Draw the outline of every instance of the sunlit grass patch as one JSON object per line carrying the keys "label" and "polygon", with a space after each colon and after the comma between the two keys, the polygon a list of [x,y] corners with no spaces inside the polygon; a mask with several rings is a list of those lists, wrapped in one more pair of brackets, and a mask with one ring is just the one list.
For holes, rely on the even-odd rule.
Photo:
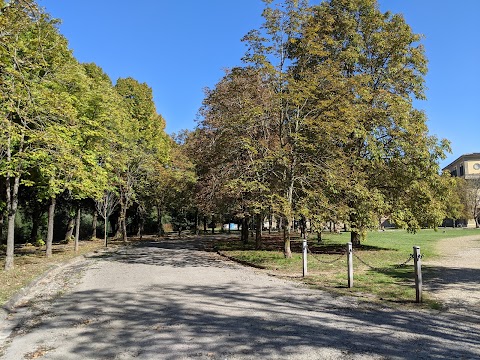
{"label": "sunlit grass patch", "polygon": [[[438,231],[430,230],[421,230],[414,234],[401,230],[391,230],[370,232],[361,247],[354,249],[353,265],[354,269],[354,288],[348,288],[346,245],[350,240],[349,233],[337,234],[323,234],[321,242],[312,237],[308,241],[308,245],[312,252],[308,256],[308,276],[301,280],[313,287],[324,289],[340,294],[349,294],[370,300],[404,304],[411,304],[415,302],[414,269],[412,255],[414,246],[419,246],[424,259],[432,259],[439,255],[435,251],[435,245],[440,239],[474,235],[480,236],[480,231],[475,229],[439,229]],[[268,237],[264,251],[246,249],[244,244],[242,249],[229,250],[225,251],[228,255],[250,263],[260,265],[273,273],[294,278],[300,278],[302,274],[302,259],[299,243],[292,242],[293,255],[291,259],[285,259],[282,251],[277,250],[283,246],[280,236],[275,242]],[[424,305],[434,308],[439,308],[440,304],[435,302],[424,292]],[[229,248],[234,248],[233,243]]]}

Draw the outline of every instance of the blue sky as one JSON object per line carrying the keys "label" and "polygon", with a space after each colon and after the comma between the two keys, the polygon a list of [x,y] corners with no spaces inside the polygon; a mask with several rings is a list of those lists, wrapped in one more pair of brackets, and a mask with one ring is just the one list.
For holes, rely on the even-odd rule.
{"label": "blue sky", "polygon": [[[167,132],[171,133],[194,128],[196,115],[203,99],[203,88],[214,86],[223,75],[224,69],[239,65],[246,48],[240,40],[249,30],[259,28],[262,22],[261,14],[263,7],[262,0],[244,0],[240,1],[222,0],[185,0],[181,1],[153,0],[126,1],[122,0],[87,0],[79,1],[37,0],[53,17],[62,19],[61,32],[67,37],[77,59],[82,62],[93,62],[102,67],[114,82],[120,77],[132,77],[152,87],[157,110],[167,120]],[[480,143],[477,128],[480,118],[480,68],[480,23],[478,19],[480,0],[380,0],[380,9],[402,14],[415,32],[425,35],[423,42],[429,62],[429,72],[426,78],[427,100],[415,104],[426,111],[430,134],[451,140],[452,152],[440,165],[445,166],[463,153],[480,152]]]}

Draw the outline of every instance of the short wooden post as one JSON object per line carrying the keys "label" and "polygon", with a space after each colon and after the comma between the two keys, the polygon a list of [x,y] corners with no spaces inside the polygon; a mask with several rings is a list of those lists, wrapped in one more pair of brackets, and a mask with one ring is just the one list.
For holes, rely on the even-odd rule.
{"label": "short wooden post", "polygon": [[414,255],[413,253],[414,259],[415,276],[416,298],[416,303],[421,303],[422,301],[422,281],[421,262],[421,258],[420,247],[414,245],[413,249]]}
{"label": "short wooden post", "polygon": [[348,287],[351,288],[353,287],[353,252],[352,243],[350,242],[348,243],[347,244],[347,254],[348,274]]}
{"label": "short wooden post", "polygon": [[307,240],[304,236],[302,243],[302,251],[303,269],[303,277],[307,276],[308,272],[307,265],[308,267],[307,254]]}

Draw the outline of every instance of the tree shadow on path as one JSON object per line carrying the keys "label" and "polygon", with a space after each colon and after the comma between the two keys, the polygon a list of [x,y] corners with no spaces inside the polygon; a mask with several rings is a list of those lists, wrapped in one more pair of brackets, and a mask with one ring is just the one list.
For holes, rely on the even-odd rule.
{"label": "tree shadow on path", "polygon": [[215,255],[206,253],[205,248],[210,246],[210,244],[216,240],[202,240],[188,239],[168,240],[158,241],[147,241],[137,242],[121,248],[113,252],[92,255],[90,258],[95,259],[100,259],[131,264],[139,264],[159,266],[186,267],[217,267],[222,268],[227,267],[231,267],[232,265],[223,261]]}
{"label": "tree shadow on path", "polygon": [[165,273],[173,267],[175,276],[184,278],[206,268],[222,268],[222,276],[229,276],[225,282],[222,278],[207,279],[201,284],[184,279],[182,284],[170,277],[147,285],[136,285],[132,288],[97,288],[73,291],[54,300],[48,309],[29,318],[17,328],[17,334],[21,334],[21,343],[49,347],[48,359],[111,359],[115,358],[160,359],[198,358],[219,359],[231,358],[242,359],[302,359],[306,358],[365,359],[425,359],[480,358],[480,314],[474,313],[464,316],[452,313],[439,314],[431,311],[410,311],[391,309],[372,304],[364,304],[353,298],[336,298],[322,291],[315,291],[249,271],[238,273],[238,267],[217,259],[213,254],[204,253],[198,243],[193,240],[183,242],[173,241],[137,243],[106,256],[96,256],[98,262],[111,262],[152,267],[153,273]]}
{"label": "tree shadow on path", "polygon": [[91,290],[73,293],[56,300],[54,314],[46,315],[35,325],[53,337],[68,334],[75,342],[63,341],[70,354],[79,354],[78,358],[100,359],[114,358],[120,353],[135,354],[134,358],[151,359],[155,358],[170,359],[193,357],[223,358],[233,356],[237,358],[289,359],[300,358],[303,353],[315,354],[315,358],[323,358],[328,355],[334,358],[351,358],[362,355],[374,358],[403,359],[445,359],[460,358],[471,359],[480,357],[480,317],[460,318],[453,315],[438,317],[422,312],[407,312],[388,309],[355,309],[342,300],[332,304],[332,299],[319,291],[314,293],[302,290],[290,292],[267,287],[256,287],[235,283],[222,286],[150,286],[136,293]]}

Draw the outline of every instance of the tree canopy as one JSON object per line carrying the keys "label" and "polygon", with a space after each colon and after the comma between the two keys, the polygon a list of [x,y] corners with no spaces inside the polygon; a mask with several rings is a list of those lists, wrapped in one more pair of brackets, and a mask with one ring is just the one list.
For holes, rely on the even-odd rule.
{"label": "tree canopy", "polygon": [[216,221],[241,223],[243,241],[249,241],[249,228],[256,228],[256,245],[261,248],[261,232],[265,217],[276,217],[283,226],[284,254],[291,257],[290,232],[296,222],[304,228],[307,221],[320,233],[328,221],[344,224],[351,229],[351,241],[358,245],[368,229],[377,228],[380,217],[387,217],[401,227],[414,231],[422,227],[437,227],[447,215],[455,218],[468,211],[478,217],[477,204],[460,204],[459,189],[466,186],[439,172],[439,162],[449,150],[448,142],[429,135],[425,113],[415,107],[416,101],[425,99],[425,79],[427,64],[420,36],[412,31],[401,15],[380,11],[376,0],[327,0],[311,7],[306,0],[265,0],[264,23],[261,28],[249,32],[243,39],[248,48],[242,65],[228,70],[215,87],[206,90],[196,129],[173,136],[165,134],[165,120],[157,111],[150,86],[130,77],[118,79],[115,85],[98,65],[78,63],[57,27],[58,22],[31,0],[0,2],[0,215],[7,218],[6,269],[13,268],[16,217],[20,207],[36,221],[31,237],[35,238],[41,213],[48,209],[48,229],[46,235],[46,256],[51,255],[56,208],[58,201],[68,223],[67,240],[72,233],[76,214],[77,235],[82,207],[93,214],[95,231],[97,214],[103,218],[104,239],[107,246],[108,227],[126,242],[128,233],[143,234],[147,220],[155,218],[154,231],[162,236],[164,217],[179,231],[191,227],[197,232],[199,218],[211,219],[213,229]]}
{"label": "tree canopy", "polygon": [[106,194],[115,193],[120,200],[122,225],[125,229],[125,214],[135,199],[141,199],[137,192],[153,175],[149,169],[167,164],[170,143],[164,130],[165,121],[155,110],[151,88],[132,79],[119,79],[115,87],[107,76],[96,64],[81,64],[74,58],[66,40],[59,32],[57,26],[58,21],[52,18],[32,0],[0,2],[0,116],[2,128],[0,135],[0,173],[2,192],[1,213],[8,216],[6,270],[13,267],[15,219],[18,209],[20,194],[30,188],[35,188],[36,201],[50,203],[46,256],[50,256],[56,198],[65,194],[80,207],[79,201],[85,199],[102,200]]}
{"label": "tree canopy", "polygon": [[[259,204],[266,205],[286,220],[285,255],[290,256],[288,231],[294,218],[308,218],[320,228],[326,220],[335,220],[350,226],[353,243],[358,244],[367,229],[377,227],[380,216],[387,216],[401,226],[413,231],[422,226],[437,227],[448,213],[447,203],[452,199],[452,183],[447,175],[440,175],[439,162],[449,148],[448,142],[429,135],[424,112],[414,108],[414,100],[424,100],[424,77],[428,67],[419,35],[414,34],[401,15],[380,12],[376,0],[330,0],[311,7],[304,1],[266,1],[264,26],[247,34],[244,39],[249,47],[245,58],[246,66],[227,73],[214,89],[208,91],[204,103],[203,118],[197,129],[205,138],[198,153],[209,154],[200,161],[207,192],[215,179],[217,194],[235,194],[226,198],[245,213],[258,211]],[[254,201],[249,203],[247,193]]]}

